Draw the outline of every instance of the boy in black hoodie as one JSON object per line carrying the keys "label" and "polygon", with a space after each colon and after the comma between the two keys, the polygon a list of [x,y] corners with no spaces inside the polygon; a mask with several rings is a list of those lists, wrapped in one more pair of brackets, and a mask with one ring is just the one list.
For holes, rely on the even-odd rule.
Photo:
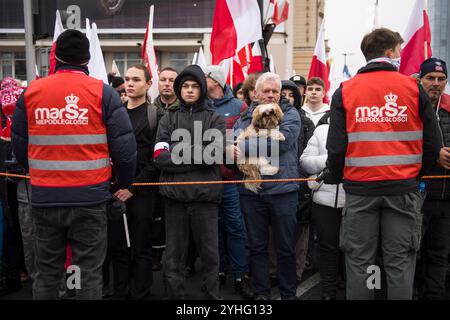
{"label": "boy in black hoodie", "polygon": [[[161,171],[161,182],[221,181],[220,164],[223,158],[225,139],[225,121],[214,109],[207,104],[207,88],[205,76],[201,68],[195,65],[191,65],[183,70],[177,77],[174,84],[175,93],[180,101],[180,105],[169,107],[159,124],[154,154],[155,164]],[[169,299],[184,299],[185,263],[189,240],[189,229],[192,230],[195,243],[198,249],[203,268],[205,294],[207,299],[220,299],[218,278],[219,268],[218,237],[218,207],[221,201],[222,193],[222,185],[210,185],[192,184],[194,185],[160,186],[160,192],[164,197],[166,220],[166,249],[165,266],[167,278],[167,291]],[[210,133],[213,138],[206,138]],[[173,139],[177,136],[183,139]]]}

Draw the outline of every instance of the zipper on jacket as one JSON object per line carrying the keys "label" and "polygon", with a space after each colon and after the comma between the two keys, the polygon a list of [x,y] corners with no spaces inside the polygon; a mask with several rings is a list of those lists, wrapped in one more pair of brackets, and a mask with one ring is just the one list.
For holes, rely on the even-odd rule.
{"label": "zipper on jacket", "polygon": [[339,184],[337,184],[336,187],[336,191],[335,204],[335,208],[339,207],[338,206],[338,202],[339,190]]}

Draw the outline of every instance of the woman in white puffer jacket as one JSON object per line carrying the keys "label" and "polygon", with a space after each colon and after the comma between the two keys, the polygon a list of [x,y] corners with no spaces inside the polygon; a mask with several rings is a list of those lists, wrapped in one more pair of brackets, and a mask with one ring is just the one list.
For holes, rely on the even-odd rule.
{"label": "woman in white puffer jacket", "polygon": [[[341,255],[339,247],[339,233],[342,214],[342,209],[345,203],[345,193],[341,184],[337,185],[331,185],[322,183],[308,182],[309,187],[314,190],[313,196],[312,215],[312,220],[315,225],[317,232],[320,254],[320,263],[319,268],[321,280],[322,294],[322,299],[327,300],[335,300],[338,287],[338,280],[341,263]],[[307,146],[300,158],[300,164],[305,171],[312,175],[319,174],[326,168],[327,152],[326,146],[329,124],[318,125],[309,141]]]}

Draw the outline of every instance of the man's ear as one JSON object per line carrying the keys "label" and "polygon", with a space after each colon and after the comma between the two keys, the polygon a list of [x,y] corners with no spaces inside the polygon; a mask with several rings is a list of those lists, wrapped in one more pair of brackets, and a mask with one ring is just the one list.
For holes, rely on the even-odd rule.
{"label": "man's ear", "polygon": [[385,56],[391,59],[393,58],[394,53],[394,49],[392,48],[388,49],[385,51]]}

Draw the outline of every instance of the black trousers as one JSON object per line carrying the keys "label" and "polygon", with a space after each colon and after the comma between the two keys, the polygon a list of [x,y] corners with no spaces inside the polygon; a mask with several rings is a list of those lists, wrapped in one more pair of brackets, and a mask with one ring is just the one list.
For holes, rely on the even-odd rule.
{"label": "black trousers", "polygon": [[108,221],[108,240],[113,267],[114,297],[119,298],[144,299],[149,298],[152,281],[152,236],[151,231],[153,220],[152,215],[155,209],[155,201],[156,193],[150,193],[147,195],[135,195],[126,202],[126,212],[131,248],[127,247],[123,217],[117,217],[117,219]]}
{"label": "black trousers", "polygon": [[319,269],[320,273],[322,292],[322,296],[327,296],[335,298],[338,287],[338,278],[341,265],[341,253],[339,247],[339,235],[342,213],[342,209],[322,205],[313,203],[312,210],[312,218],[316,228],[318,238],[320,257]]}
{"label": "black trousers", "polygon": [[424,234],[422,242],[421,257],[419,261],[418,270],[419,276],[423,282],[423,286],[419,289],[422,294],[424,299],[445,299],[446,291],[446,274],[448,266],[448,259],[450,251],[450,201],[440,200],[425,200],[422,210],[423,216],[423,226]]}

